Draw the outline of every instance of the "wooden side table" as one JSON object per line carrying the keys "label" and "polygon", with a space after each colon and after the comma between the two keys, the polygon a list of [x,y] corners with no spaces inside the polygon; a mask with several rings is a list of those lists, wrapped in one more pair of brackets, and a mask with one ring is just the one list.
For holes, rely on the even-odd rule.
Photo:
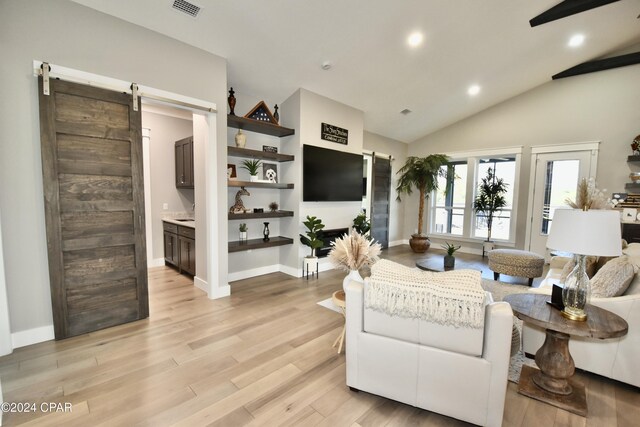
{"label": "wooden side table", "polygon": [[570,353],[568,344],[571,335],[601,339],[620,337],[628,332],[628,323],[616,314],[592,305],[586,305],[585,310],[588,316],[586,321],[574,321],[564,318],[557,309],[546,303],[550,296],[537,294],[512,294],[503,299],[510,304],[515,315],[524,322],[546,329],[545,342],[536,353],[535,361],[539,369],[523,365],[518,388],[519,393],[583,416],[587,416],[587,405],[584,385],[573,380],[575,365]]}
{"label": "wooden side table", "polygon": [[332,298],[333,303],[340,308],[345,319],[345,323],[342,330],[341,334],[337,337],[333,345],[334,348],[339,342],[338,354],[340,354],[343,346],[346,332],[346,302],[344,289],[333,293]]}

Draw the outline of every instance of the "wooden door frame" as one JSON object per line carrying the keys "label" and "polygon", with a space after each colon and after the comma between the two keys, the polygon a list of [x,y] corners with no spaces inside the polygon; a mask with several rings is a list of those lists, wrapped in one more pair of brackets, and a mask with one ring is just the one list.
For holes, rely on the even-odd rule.
{"label": "wooden door frame", "polygon": [[[224,219],[226,228],[226,198],[222,207],[223,200],[218,196],[224,192],[219,188],[218,181],[226,188],[226,167],[220,171],[217,162],[218,158],[217,149],[217,107],[215,103],[151,87],[138,84],[138,91],[142,99],[148,102],[191,111],[194,115],[194,123],[197,117],[202,117],[201,121],[207,125],[207,130],[202,137],[202,141],[205,146],[204,153],[204,183],[206,199],[201,203],[197,204],[198,208],[203,207],[203,218],[199,222],[206,224],[205,243],[198,246],[206,249],[206,263],[201,267],[207,275],[206,280],[198,276],[194,277],[194,284],[206,292],[211,299],[224,297],[230,295],[230,288],[227,277],[216,276],[218,271],[227,271],[227,262],[228,256],[226,238],[220,240],[218,223]],[[131,93],[131,82],[48,63],[52,70],[48,73],[52,78],[56,77],[67,81],[99,87],[120,92]],[[40,75],[43,61],[33,60],[33,70],[35,77]],[[196,221],[198,218],[200,209],[196,209]],[[222,163],[226,164],[226,155]]]}
{"label": "wooden door frame", "polygon": [[[0,216],[0,356],[12,353],[13,347],[10,326],[9,311],[6,288],[4,266],[4,259],[2,239],[2,228],[1,213]],[[0,390],[0,401],[2,401],[1,388]]]}
{"label": "wooden door frame", "polygon": [[533,228],[533,217],[535,186],[535,182],[538,156],[546,154],[581,151],[591,151],[591,159],[588,176],[595,177],[597,172],[597,168],[598,154],[600,141],[587,141],[575,143],[547,145],[531,146],[531,152],[530,173],[527,206],[527,214],[525,242],[525,250],[530,250],[531,242],[531,235]]}

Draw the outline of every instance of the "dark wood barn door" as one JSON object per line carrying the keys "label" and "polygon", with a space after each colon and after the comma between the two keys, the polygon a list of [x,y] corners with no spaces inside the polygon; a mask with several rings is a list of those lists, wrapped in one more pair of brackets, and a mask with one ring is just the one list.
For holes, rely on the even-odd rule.
{"label": "dark wood barn door", "polygon": [[50,80],[50,95],[44,95],[40,77],[39,88],[41,140],[47,239],[55,337],[60,339],[148,317],[148,299],[145,242],[141,125],[140,108],[134,112],[132,95],[58,80]]}
{"label": "dark wood barn door", "polygon": [[372,173],[373,177],[372,190],[371,234],[374,239],[381,244],[382,248],[387,248],[389,244],[389,225],[390,203],[391,169],[391,162],[389,158],[384,158],[376,157],[375,152],[372,157],[373,161]]}

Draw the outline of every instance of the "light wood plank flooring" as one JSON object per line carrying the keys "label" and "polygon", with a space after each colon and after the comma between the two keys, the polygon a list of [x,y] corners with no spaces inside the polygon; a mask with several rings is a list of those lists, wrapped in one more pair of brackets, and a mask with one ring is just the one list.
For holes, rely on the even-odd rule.
{"label": "light wood plank flooring", "polygon": [[[345,385],[345,358],[330,346],[341,330],[342,316],[315,304],[340,288],[344,273],[334,271],[321,273],[319,279],[300,279],[277,273],[232,283],[232,297],[211,301],[186,278],[167,267],[150,270],[150,292],[151,314],[149,319],[57,342],[51,341],[16,350],[13,354],[0,359],[0,373],[6,402],[51,402],[73,403],[72,413],[5,413],[4,425],[125,426],[139,425],[222,426],[252,425],[401,426],[420,425],[457,426],[465,423],[362,392],[353,394]],[[578,373],[577,377],[586,384],[589,414],[586,419],[517,394],[515,384],[508,384],[504,426],[637,426],[640,419],[640,394],[638,389],[587,373]],[[384,257],[412,266],[419,257],[411,253],[406,245],[385,251]],[[467,259],[485,265],[481,258],[462,254]]]}

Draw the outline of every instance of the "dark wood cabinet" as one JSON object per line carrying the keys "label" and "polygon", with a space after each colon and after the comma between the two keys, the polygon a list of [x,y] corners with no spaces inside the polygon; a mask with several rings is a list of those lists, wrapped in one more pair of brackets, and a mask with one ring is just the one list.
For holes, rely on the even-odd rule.
{"label": "dark wood cabinet", "polygon": [[194,189],[194,171],[193,166],[194,162],[193,153],[193,137],[188,137],[175,142],[175,178],[176,188],[187,188]]}
{"label": "dark wood cabinet", "polygon": [[177,235],[166,231],[164,233],[164,246],[165,262],[173,265],[178,266],[179,259]]}
{"label": "dark wood cabinet", "polygon": [[164,247],[165,265],[172,265],[178,268],[179,272],[185,272],[191,275],[195,275],[196,271],[196,253],[195,232],[195,228],[181,226],[163,221],[164,237]]}

